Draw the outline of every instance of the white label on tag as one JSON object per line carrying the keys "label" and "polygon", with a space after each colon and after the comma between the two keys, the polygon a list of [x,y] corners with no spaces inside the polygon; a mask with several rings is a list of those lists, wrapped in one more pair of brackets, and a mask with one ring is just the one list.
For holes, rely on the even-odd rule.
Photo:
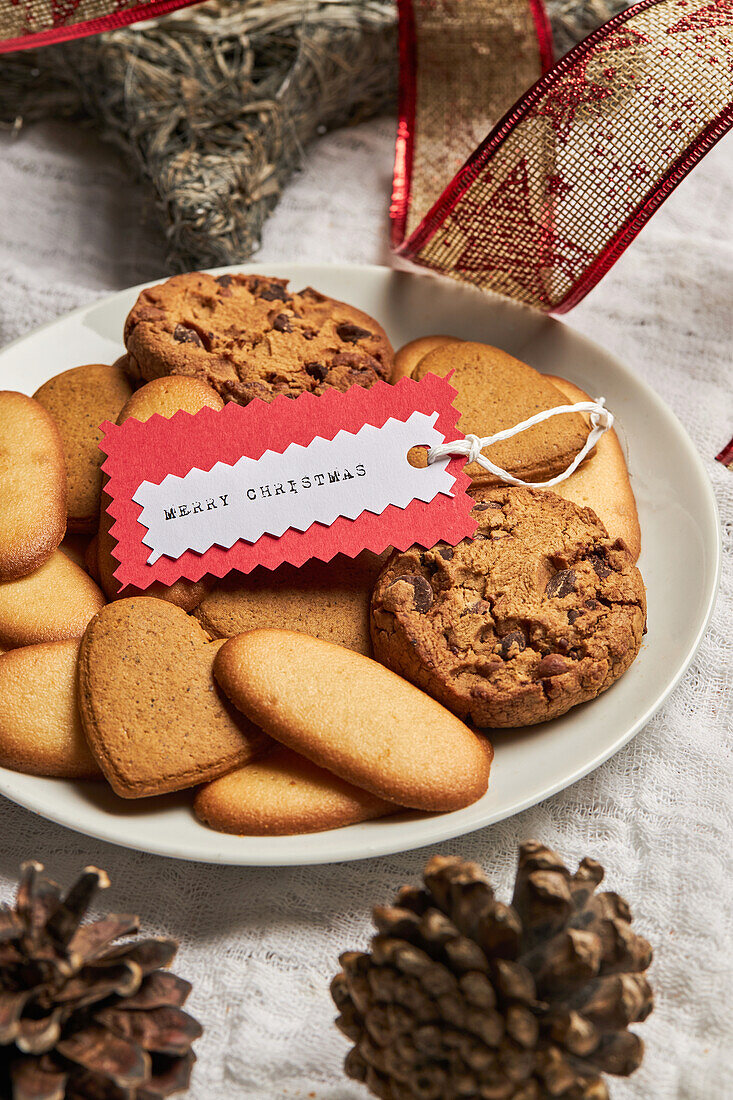
{"label": "white label on tag", "polygon": [[189,549],[202,554],[214,545],[227,549],[240,539],[254,544],[264,533],[280,537],[289,527],[304,532],[315,522],[330,526],[339,515],[353,520],[366,511],[379,515],[391,504],[404,509],[413,499],[429,503],[440,493],[450,495],[456,478],[447,472],[448,456],[418,470],[406,460],[409,449],[419,445],[436,446],[446,438],[434,426],[438,413],[413,412],[407,421],[390,419],[380,428],[367,424],[355,434],[340,430],[332,441],[317,437],[306,447],[293,443],[282,453],[267,451],[258,459],[243,457],[233,465],[218,463],[208,472],[195,468],[183,477],[169,475],[159,484],[143,481],[131,498],[143,508],[138,521],[148,529],[142,543],[151,548],[148,564],[156,562],[163,555],[176,559]]}

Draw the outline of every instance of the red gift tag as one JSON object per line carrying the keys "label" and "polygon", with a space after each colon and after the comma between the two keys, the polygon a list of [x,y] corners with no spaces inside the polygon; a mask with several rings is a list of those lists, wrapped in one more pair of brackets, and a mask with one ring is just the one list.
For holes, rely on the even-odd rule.
{"label": "red gift tag", "polygon": [[167,419],[158,414],[144,423],[129,418],[121,426],[105,423],[100,448],[108,455],[101,468],[109,478],[104,491],[113,499],[107,510],[115,521],[110,532],[117,541],[113,554],[121,562],[114,575],[123,584],[145,589],[155,580],[169,586],[182,577],[195,582],[207,573],[220,577],[234,569],[247,573],[260,564],[271,570],[286,562],[299,566],[312,557],[327,561],[339,553],[353,557],[366,548],[378,553],[391,546],[404,550],[415,542],[429,548],[441,539],[454,545],[474,531],[464,457],[444,457],[419,469],[408,462],[410,448],[436,445],[456,437],[455,391],[446,379],[428,376],[419,382],[405,378],[394,386],[380,382],[368,390],[355,386],[345,393],[303,394],[294,400],[281,396],[269,404],[256,400],[244,407],[231,403],[219,411],[206,408],[193,415],[182,411]]}

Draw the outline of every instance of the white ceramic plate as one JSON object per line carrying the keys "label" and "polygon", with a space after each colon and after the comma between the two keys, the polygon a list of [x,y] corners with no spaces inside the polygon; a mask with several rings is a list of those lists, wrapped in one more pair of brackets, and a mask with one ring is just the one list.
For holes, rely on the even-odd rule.
{"label": "white ceramic plate", "polygon": [[[605,761],[646,724],[680,679],[696,651],[713,607],[720,565],[718,514],[711,486],[693,444],[672,412],[632,371],[596,345],[555,320],[447,281],[375,267],[271,264],[250,266],[249,270],[290,278],[297,289],[308,284],[366,310],[384,325],[395,347],[426,333],[447,333],[500,346],[543,372],[565,376],[594,396],[603,394],[617,419],[626,448],[641,520],[643,547],[640,566],[647,585],[649,630],[638,658],[629,671],[603,696],[546,725],[498,734],[489,792],[482,800],[462,811],[432,817],[410,813],[315,835],[293,837],[241,838],[215,833],[197,822],[190,809],[190,793],[132,802],[118,799],[105,785],[38,778],[0,769],[0,793],[50,819],[91,836],[141,850],[184,859],[240,865],[296,865],[358,859],[406,850],[451,838],[504,819],[570,785]],[[0,354],[0,386],[32,394],[48,377],[82,362],[112,362],[122,351],[122,325],[141,288],[136,287],[74,312],[11,345]]]}

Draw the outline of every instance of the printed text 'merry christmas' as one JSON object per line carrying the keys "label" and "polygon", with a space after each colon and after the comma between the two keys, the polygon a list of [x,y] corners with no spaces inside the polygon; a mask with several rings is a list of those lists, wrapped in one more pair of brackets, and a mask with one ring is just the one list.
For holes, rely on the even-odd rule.
{"label": "printed text 'merry christmas'", "polygon": [[[253,501],[260,499],[272,498],[311,489],[366,476],[366,468],[362,463],[355,465],[353,474],[348,468],[303,476],[299,479],[288,479],[287,481],[247,488],[244,494],[248,500]],[[164,507],[164,519],[168,521],[229,506],[229,493],[171,507]]]}

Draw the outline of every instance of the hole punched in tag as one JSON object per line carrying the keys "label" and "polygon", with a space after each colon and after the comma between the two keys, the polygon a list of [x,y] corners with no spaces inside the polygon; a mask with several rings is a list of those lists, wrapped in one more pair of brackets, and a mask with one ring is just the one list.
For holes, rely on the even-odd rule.
{"label": "hole punched in tag", "polygon": [[419,444],[410,448],[407,453],[407,460],[410,466],[416,469],[423,469],[427,468],[428,462],[428,456],[430,448],[428,444]]}

